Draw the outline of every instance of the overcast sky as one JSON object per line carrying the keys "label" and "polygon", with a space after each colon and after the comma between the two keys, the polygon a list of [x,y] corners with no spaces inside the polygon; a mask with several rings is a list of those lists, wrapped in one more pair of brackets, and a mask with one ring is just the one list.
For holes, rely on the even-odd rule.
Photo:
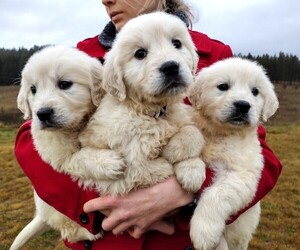
{"label": "overcast sky", "polygon": [[[295,54],[300,58],[300,0],[188,0],[198,13],[198,20],[193,28],[207,34],[211,37],[222,41],[230,45],[234,53],[261,55],[267,53],[274,56],[280,52]],[[21,47],[30,48],[35,45],[58,44],[73,46],[80,40],[97,35],[108,21],[108,18],[100,0],[0,0],[0,48],[17,48]]]}

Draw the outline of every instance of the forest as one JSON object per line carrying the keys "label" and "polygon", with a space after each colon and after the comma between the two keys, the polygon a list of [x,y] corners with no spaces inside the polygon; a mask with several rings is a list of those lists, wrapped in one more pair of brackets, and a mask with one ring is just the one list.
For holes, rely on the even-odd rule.
{"label": "forest", "polygon": [[[267,54],[256,56],[250,54],[246,55],[239,54],[235,56],[237,56],[257,61],[260,64],[266,69],[266,71],[272,82],[276,83],[280,83],[286,85],[294,85],[298,87],[300,83],[300,62],[298,57],[291,54],[286,54],[281,52],[277,55],[269,55]],[[46,46],[35,46],[30,49],[21,48],[17,49],[10,49],[0,48],[0,85],[6,85],[19,84],[22,69],[30,56],[35,52]]]}

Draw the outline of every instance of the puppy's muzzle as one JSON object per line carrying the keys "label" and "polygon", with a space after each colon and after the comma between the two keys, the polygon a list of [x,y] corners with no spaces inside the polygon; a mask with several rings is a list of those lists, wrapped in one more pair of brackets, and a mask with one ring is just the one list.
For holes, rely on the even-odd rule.
{"label": "puppy's muzzle", "polygon": [[187,84],[184,80],[180,72],[180,65],[178,62],[174,61],[168,61],[164,63],[163,63],[159,69],[163,77],[163,79],[161,89],[161,93],[163,93],[168,94],[166,93],[176,94],[182,91],[187,85]]}
{"label": "puppy's muzzle", "polygon": [[249,111],[251,106],[248,102],[241,100],[242,101],[238,101],[234,102],[234,105],[236,112],[243,114],[247,114]]}
{"label": "puppy's muzzle", "polygon": [[173,61],[168,61],[161,65],[160,70],[164,75],[168,77],[173,76],[174,76],[178,75],[179,71],[179,64],[177,62]]}
{"label": "puppy's muzzle", "polygon": [[54,114],[55,114],[54,109],[48,107],[44,107],[44,108],[39,109],[36,114],[42,125],[42,127],[58,127],[58,125],[55,121]]}
{"label": "puppy's muzzle", "polygon": [[37,115],[40,121],[43,122],[49,121],[51,120],[54,113],[54,110],[51,108],[42,108],[37,111]]}
{"label": "puppy's muzzle", "polygon": [[251,107],[250,103],[246,101],[242,100],[241,100],[233,103],[233,109],[231,114],[228,120],[231,123],[235,125],[249,124],[249,111]]}

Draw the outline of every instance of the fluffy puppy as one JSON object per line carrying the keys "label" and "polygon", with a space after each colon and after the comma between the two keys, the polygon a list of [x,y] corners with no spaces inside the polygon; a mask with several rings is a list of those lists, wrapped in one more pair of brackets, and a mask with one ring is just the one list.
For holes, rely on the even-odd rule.
{"label": "fluffy puppy", "polygon": [[[119,33],[112,48],[105,58],[103,77],[103,87],[108,94],[103,98],[97,110],[91,119],[86,130],[80,135],[80,141],[84,151],[94,148],[101,149],[111,149],[123,156],[127,167],[120,166],[120,172],[124,171],[124,176],[117,178],[105,178],[95,184],[98,190],[103,194],[124,194],[133,189],[145,187],[164,180],[174,174],[174,166],[176,176],[186,189],[192,191],[198,190],[204,178],[204,164],[199,157],[203,142],[203,138],[200,132],[193,124],[191,118],[191,108],[182,103],[183,94],[194,80],[194,75],[198,59],[197,55],[186,26],[180,19],[165,13],[153,13],[140,16],[129,21]],[[113,177],[116,169],[106,168],[101,172]],[[81,183],[88,187],[92,183],[87,180]]]}
{"label": "fluffy puppy", "polygon": [[[17,99],[18,108],[24,113],[24,119],[32,119],[31,131],[34,145],[44,161],[48,163],[60,172],[69,172],[62,167],[64,162],[75,152],[79,150],[78,134],[83,129],[92,113],[94,112],[101,99],[104,92],[100,87],[102,76],[102,66],[98,60],[90,57],[86,54],[74,48],[59,46],[47,47],[36,53],[29,59],[22,72],[21,87]],[[25,227],[17,237],[11,247],[12,250],[19,249],[23,245],[31,238],[49,229],[49,226],[60,231],[63,239],[67,239],[71,242],[86,239],[94,240],[100,235],[93,235],[87,230],[60,213],[40,199],[34,191],[35,204],[36,206],[36,215],[32,221]]]}
{"label": "fluffy puppy", "polygon": [[[260,208],[258,204],[245,212],[232,224],[225,226],[226,219],[246,206],[254,197],[263,166],[263,158],[257,134],[257,127],[260,121],[265,121],[277,111],[278,101],[271,83],[267,77],[263,68],[254,62],[238,58],[232,58],[218,62],[211,66],[200,71],[196,78],[196,83],[189,91],[189,97],[197,114],[195,118],[197,124],[203,134],[206,143],[201,155],[206,165],[216,173],[212,185],[204,191],[192,217],[190,235],[196,249],[200,250],[215,249],[246,249],[254,231],[259,222]],[[223,234],[226,240],[222,239]]]}

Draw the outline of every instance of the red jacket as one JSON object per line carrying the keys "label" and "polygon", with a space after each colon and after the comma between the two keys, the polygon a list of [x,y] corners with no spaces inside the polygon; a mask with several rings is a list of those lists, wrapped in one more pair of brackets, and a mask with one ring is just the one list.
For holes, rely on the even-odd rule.
{"label": "red jacket", "polygon": [[[36,191],[41,198],[56,209],[92,232],[96,233],[99,228],[101,221],[97,213],[85,214],[83,211],[83,204],[87,201],[98,196],[97,192],[80,189],[75,181],[74,183],[68,175],[60,174],[53,170],[51,166],[42,161],[33,145],[30,129],[31,122],[29,121],[23,124],[19,130],[16,138],[15,147],[15,153],[17,160],[25,173],[31,181]],[[71,245],[67,243],[65,244],[73,249],[104,249],[113,250],[128,249],[132,250],[143,249],[160,250],[165,249],[182,250],[192,246],[189,236],[189,223],[190,215],[179,212],[174,218],[176,231],[171,236],[155,231],[148,232],[139,239],[135,239],[126,234],[115,236],[110,232],[106,232],[104,238],[94,242],[80,242]],[[282,167],[280,163],[265,141],[265,129],[261,126],[258,130],[259,139],[262,147],[265,163],[261,178],[255,198],[249,207],[251,207],[264,197],[275,185],[281,172]],[[189,31],[194,42],[200,57],[198,65],[198,71],[219,60],[233,56],[230,47],[210,38],[204,34],[193,31]],[[101,46],[97,36],[78,43],[78,48],[92,56],[103,59],[103,57],[106,52],[105,48]],[[210,184],[212,175],[207,170],[207,177],[202,189]],[[231,218],[231,222],[238,217],[239,213]]]}

